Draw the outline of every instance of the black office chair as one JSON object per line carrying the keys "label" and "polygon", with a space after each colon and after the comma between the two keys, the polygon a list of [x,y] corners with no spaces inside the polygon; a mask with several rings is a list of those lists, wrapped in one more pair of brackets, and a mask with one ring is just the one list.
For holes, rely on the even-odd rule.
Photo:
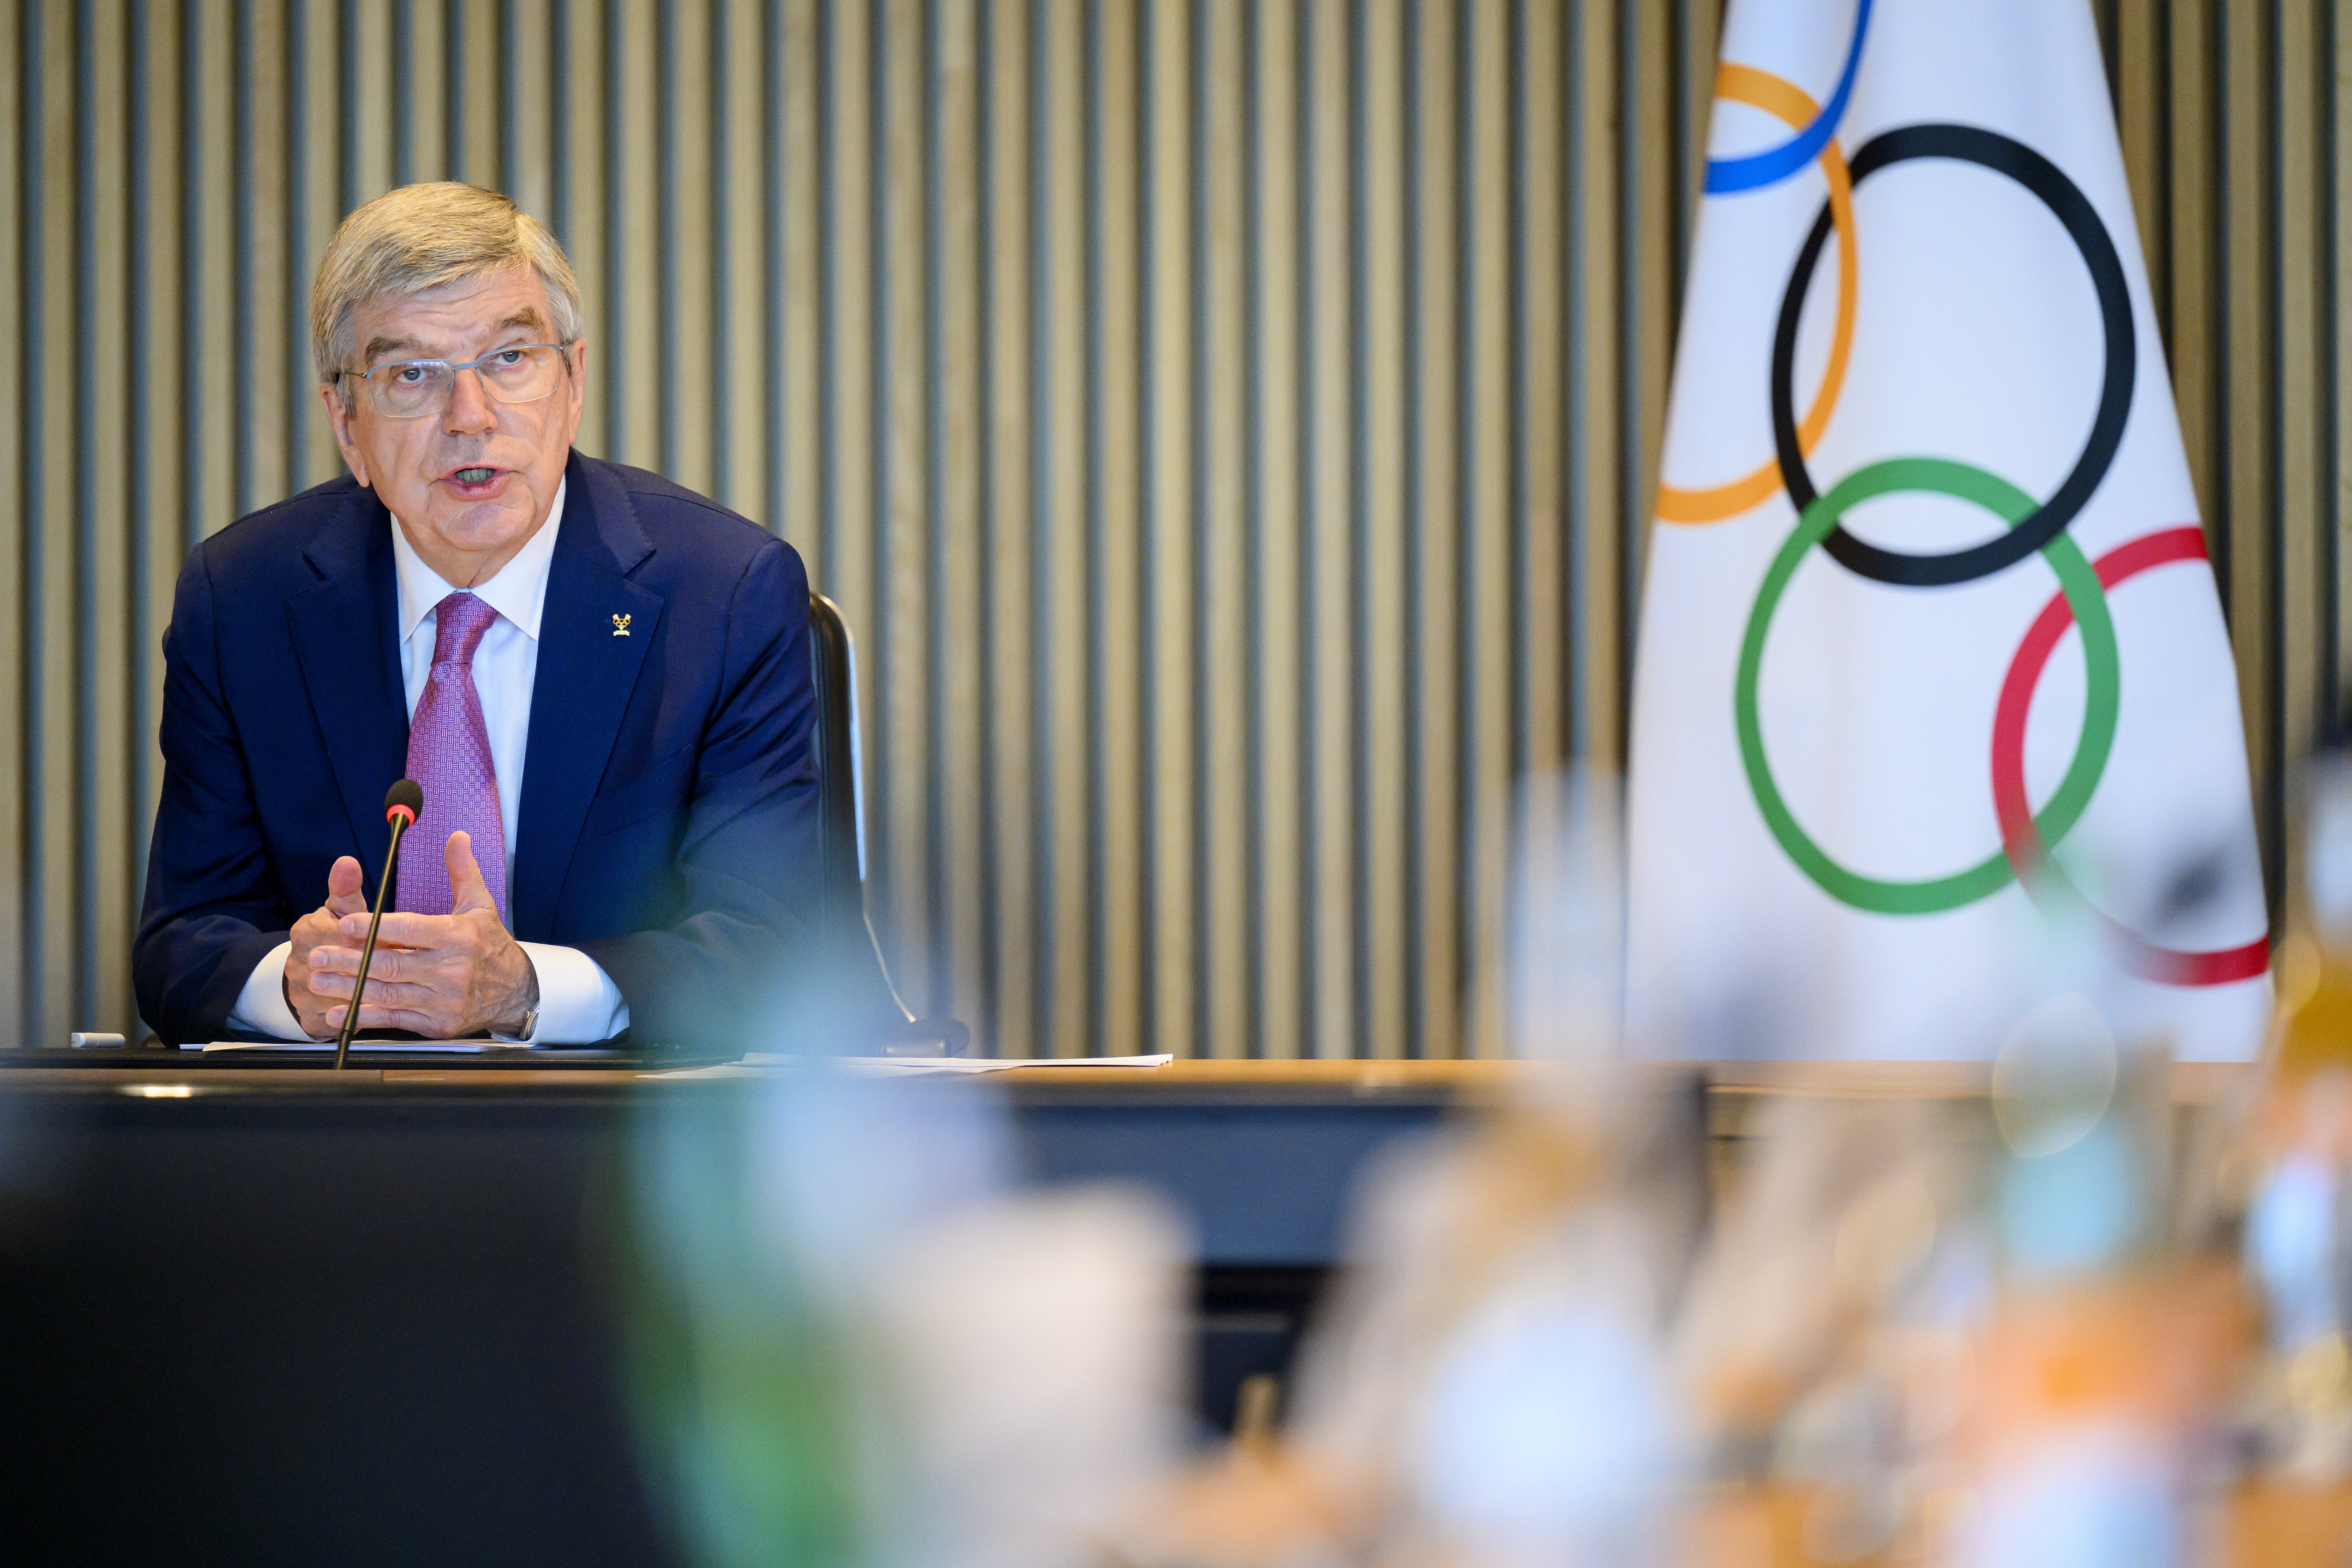
{"label": "black office chair", "polygon": [[926,1047],[962,1055],[969,1044],[969,1028],[955,1019],[919,1019],[906,1007],[891,980],[870,925],[866,903],[862,768],[857,723],[855,648],[840,608],[821,594],[810,594],[810,630],[819,798],[818,868],[822,927],[833,963],[830,981],[849,989],[856,1018],[876,1017],[881,1048],[889,1053],[927,1054]]}

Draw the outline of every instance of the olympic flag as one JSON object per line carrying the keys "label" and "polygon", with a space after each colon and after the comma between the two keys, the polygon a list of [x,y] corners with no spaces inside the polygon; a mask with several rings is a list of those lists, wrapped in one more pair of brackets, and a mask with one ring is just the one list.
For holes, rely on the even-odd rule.
{"label": "olympic flag", "polygon": [[[1990,1054],[2023,1009],[2095,971],[2118,1029],[2165,1035],[2183,1058],[2239,1059],[2254,1050],[2269,1005],[2266,924],[2235,676],[2155,321],[2088,0],[1731,0],[1639,625],[1629,800],[1628,1024],[1636,1051],[1895,1058]],[[2052,953],[2097,952],[2106,963],[2053,963]]]}

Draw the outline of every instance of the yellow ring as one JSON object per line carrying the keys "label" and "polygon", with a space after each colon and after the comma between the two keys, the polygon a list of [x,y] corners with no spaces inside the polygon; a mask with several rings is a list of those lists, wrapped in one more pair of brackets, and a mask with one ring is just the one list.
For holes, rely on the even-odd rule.
{"label": "yellow ring", "polygon": [[[1855,314],[1857,259],[1849,171],[1835,138],[1823,145],[1818,160],[1827,179],[1832,216],[1838,241],[1839,283],[1833,338],[1822,380],[1798,431],[1800,451],[1810,457],[1834,408],[1847,366]],[[1707,489],[1684,489],[1660,483],[1656,511],[1661,521],[1689,524],[1718,521],[1745,511],[1782,488],[1777,458],[1736,481]],[[1818,106],[1801,88],[1769,73],[1743,65],[1726,63],[1719,68],[1716,96],[1758,108],[1801,130],[1818,115]]]}

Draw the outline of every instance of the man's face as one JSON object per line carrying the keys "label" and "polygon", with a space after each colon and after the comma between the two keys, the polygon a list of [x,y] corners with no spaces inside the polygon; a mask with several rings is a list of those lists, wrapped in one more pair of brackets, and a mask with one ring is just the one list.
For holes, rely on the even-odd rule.
{"label": "man's face", "polygon": [[[375,489],[424,561],[455,587],[475,586],[503,567],[546,518],[583,414],[585,346],[575,342],[566,353],[568,369],[551,395],[527,404],[492,402],[478,373],[458,372],[446,409],[416,417],[389,417],[376,408],[368,384],[350,376],[321,389],[337,443],[356,480]],[[355,362],[339,368],[362,372],[397,361],[434,357],[462,364],[505,346],[554,342],[544,287],[527,266],[521,265],[416,295],[368,300],[353,314]]]}

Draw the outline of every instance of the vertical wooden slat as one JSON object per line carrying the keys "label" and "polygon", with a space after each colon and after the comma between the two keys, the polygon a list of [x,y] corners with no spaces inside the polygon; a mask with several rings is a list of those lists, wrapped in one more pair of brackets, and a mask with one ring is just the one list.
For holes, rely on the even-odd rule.
{"label": "vertical wooden slat", "polygon": [[703,84],[709,80],[709,0],[666,0],[658,19],[656,191],[660,226],[657,258],[658,297],[653,336],[660,378],[656,467],[686,487],[706,494],[713,489],[716,413],[709,368],[716,305],[709,284],[713,247],[710,125]]}
{"label": "vertical wooden slat", "polygon": [[1311,260],[1302,268],[1302,310],[1311,317],[1312,394],[1304,401],[1301,416],[1312,422],[1312,508],[1303,525],[1311,542],[1312,566],[1301,584],[1312,618],[1303,632],[1312,709],[1304,741],[1315,761],[1307,797],[1312,941],[1307,959],[1313,1009],[1298,1055],[1328,1058],[1354,1056],[1358,1042],[1353,980],[1355,914],[1349,850],[1354,830],[1349,763],[1351,747],[1349,533],[1349,406],[1356,391],[1346,308],[1349,291],[1346,16],[1343,0],[1313,0],[1310,53],[1299,65],[1303,91],[1311,94],[1300,120],[1313,148],[1301,168],[1311,184],[1301,207]]}
{"label": "vertical wooden slat", "polygon": [[0,604],[11,623],[0,637],[0,735],[11,743],[0,789],[0,998],[9,999],[0,1019],[17,1031],[28,1026],[24,1003],[30,994],[26,936],[31,928],[27,879],[29,829],[23,737],[30,699],[25,636],[29,529],[37,523],[35,397],[29,395],[39,302],[28,293],[27,245],[34,181],[27,176],[39,142],[26,121],[38,95],[26,78],[37,67],[38,19],[21,5],[0,19],[0,171],[5,171],[8,190],[0,204],[0,439],[11,460],[0,482]]}
{"label": "vertical wooden slat", "polygon": [[2343,98],[2343,85],[2352,71],[2352,0],[2329,0],[2333,56],[2321,61],[2328,84],[2326,94],[2329,142],[2324,173],[2330,265],[2324,274],[2332,327],[2326,370],[2333,405],[2332,458],[2326,511],[2334,548],[2335,663],[2333,672],[2339,706],[2352,685],[2352,542],[2347,542],[2347,526],[2352,526],[2352,399],[2341,383],[2352,364],[2352,299],[2347,299],[2340,269],[2352,252],[2352,117]]}
{"label": "vertical wooden slat", "polygon": [[[338,33],[344,59],[337,73],[348,102],[343,107],[358,134],[343,150],[354,179],[352,189],[338,192],[338,221],[343,213],[394,187],[394,6],[379,4],[346,4]],[[199,80],[193,89],[201,95],[205,90]]]}
{"label": "vertical wooden slat", "polygon": [[[1304,1049],[1307,925],[1302,846],[1301,693],[1306,673],[1297,633],[1302,536],[1308,523],[1301,500],[1302,366],[1299,350],[1296,29],[1289,6],[1262,5],[1244,14],[1247,37],[1213,16],[1205,92],[1211,113],[1204,166],[1193,174],[1208,195],[1209,267],[1196,333],[1206,334],[1212,388],[1195,415],[1210,461],[1195,500],[1200,532],[1195,544],[1211,568],[1195,580],[1209,656],[1196,699],[1202,706],[1203,776],[1202,924],[1211,990],[1205,1020],[1215,1055],[1297,1056]],[[1249,910],[1246,923],[1230,919],[1236,907]]]}
{"label": "vertical wooden slat", "polygon": [[1462,170],[1457,195],[1464,211],[1464,273],[1460,303],[1463,419],[1459,459],[1467,474],[1460,521],[1463,663],[1459,746],[1463,774],[1465,946],[1469,949],[1466,1047],[1479,1055],[1496,1055],[1505,1045],[1500,1007],[1504,939],[1503,915],[1511,784],[1508,773],[1508,495],[1506,484],[1507,370],[1507,39],[1501,8],[1465,6],[1461,98]]}
{"label": "vertical wooden slat", "polygon": [[564,189],[562,237],[583,295],[587,356],[586,386],[579,446],[607,458],[615,455],[608,362],[618,339],[610,310],[612,293],[606,269],[611,250],[607,227],[605,134],[607,124],[606,35],[600,0],[552,0],[563,10],[565,55],[558,63],[565,112],[563,159],[569,174]]}
{"label": "vertical wooden slat", "polygon": [[1408,1032],[1403,986],[1405,876],[1402,858],[1407,752],[1402,721],[1406,654],[1402,612],[1403,537],[1401,500],[1405,440],[1402,408],[1402,186],[1405,176],[1401,108],[1403,62],[1401,0],[1363,0],[1351,18],[1357,54],[1350,141],[1360,176],[1353,182],[1350,277],[1355,298],[1354,397],[1354,605],[1349,648],[1355,748],[1351,799],[1354,919],[1354,1005],[1357,1041],[1360,1053],[1384,1058],[1405,1055]]}
{"label": "vertical wooden slat", "polygon": [[35,68],[38,73],[39,109],[31,128],[40,184],[30,242],[39,268],[36,305],[44,321],[38,361],[27,381],[43,411],[35,433],[37,468],[26,564],[28,692],[26,739],[28,786],[27,1032],[34,1043],[56,1044],[74,1026],[76,938],[79,928],[75,895],[77,797],[74,706],[78,697],[75,572],[78,535],[74,418],[77,301],[75,238],[75,7],[43,0]]}
{"label": "vertical wooden slat", "polygon": [[919,0],[890,0],[882,74],[887,97],[874,118],[877,167],[885,183],[877,195],[877,229],[887,230],[887,262],[877,282],[887,291],[877,301],[877,374],[886,377],[877,406],[877,490],[883,509],[873,542],[876,613],[872,662],[877,727],[867,752],[877,788],[875,806],[887,813],[888,898],[906,990],[919,998],[930,993],[933,910],[927,896],[929,857],[925,779],[928,769],[928,616],[924,601],[929,538],[925,499],[924,310],[925,267],[922,153],[923,17]]}
{"label": "vertical wooden slat", "polygon": [[1150,154],[1142,174],[1149,237],[1141,261],[1147,271],[1148,410],[1141,432],[1150,524],[1143,562],[1150,636],[1143,653],[1150,689],[1145,742],[1150,754],[1149,840],[1151,946],[1145,956],[1150,983],[1143,996],[1144,1049],[1190,1051],[1195,1039],[1192,823],[1194,816],[1193,650],[1201,635],[1189,568],[1192,555],[1192,401],[1188,395],[1193,280],[1189,194],[1192,183],[1192,0],[1144,0],[1148,66],[1142,101]]}
{"label": "vertical wooden slat", "polygon": [[2158,153],[2166,107],[2158,100],[2161,36],[2158,25],[2159,9],[2168,0],[2119,0],[2116,33],[2117,94],[2116,112],[2142,254],[2148,265],[2152,293],[2161,298],[2164,286],[2156,266],[2162,252],[2158,226],[2163,220],[2158,184],[2163,173]]}
{"label": "vertical wooden slat", "polygon": [[[198,88],[193,98],[195,149],[197,245],[190,405],[200,431],[192,443],[190,540],[215,532],[237,518],[236,468],[239,388],[236,290],[236,121],[229,95]],[[217,83],[230,78],[238,44],[228,29],[210,26],[203,6],[191,6],[183,12],[193,83]]]}
{"label": "vertical wooden slat", "polygon": [[550,60],[551,27],[548,0],[499,0],[498,10],[499,144],[498,187],[543,223],[553,222],[551,90],[556,66]]}
{"label": "vertical wooden slat", "polygon": [[396,85],[398,121],[406,129],[409,169],[396,177],[404,184],[463,178],[462,173],[450,163],[448,99],[449,26],[445,0],[404,0],[397,20],[404,25],[406,46],[405,93]]}
{"label": "vertical wooden slat", "polygon": [[[116,753],[133,782],[128,827],[132,899],[144,882],[145,858],[163,766],[157,731],[163,672],[160,641],[170,615],[184,543],[185,409],[184,223],[189,194],[184,185],[182,94],[189,86],[182,70],[180,5],[174,0],[141,0],[142,26],[133,46],[141,50],[142,81],[131,89],[143,133],[131,151],[139,177],[132,189],[131,220],[137,232],[135,288],[141,303],[133,320],[127,400],[136,411],[138,493],[134,501],[134,588],[131,619],[133,693],[131,728]],[[0,715],[0,733],[9,733],[5,715]]]}
{"label": "vertical wooden slat", "polygon": [[763,165],[763,101],[767,89],[760,0],[718,0],[711,39],[710,71],[725,79],[724,121],[715,120],[710,130],[714,150],[725,148],[724,170],[714,184],[714,200],[726,214],[724,249],[714,260],[712,341],[728,345],[723,367],[713,366],[717,415],[730,462],[722,483],[715,484],[715,499],[776,531],[780,524],[767,484],[768,313],[770,296],[764,265],[766,184]]}
{"label": "vertical wooden slat", "polygon": [[1138,148],[1135,10],[1127,0],[1096,0],[1088,89],[1094,174],[1088,192],[1092,324],[1089,335],[1090,447],[1087,605],[1090,727],[1096,730],[1088,790],[1094,804],[1089,929],[1097,949],[1089,964],[1090,1049],[1115,1054],[1134,1052],[1141,1035],[1142,969],[1141,679],[1139,629],[1143,623],[1138,561],[1139,493]]}
{"label": "vertical wooden slat", "polygon": [[660,173],[657,155],[656,15],[650,5],[625,4],[619,7],[620,26],[607,46],[608,201],[608,255],[618,272],[606,277],[613,301],[604,328],[609,345],[607,395],[613,399],[610,455],[640,466],[658,463],[662,380],[659,253]]}
{"label": "vertical wooden slat", "polygon": [[1255,965],[1288,981],[1297,965],[1281,962],[1290,931],[1256,930],[1264,899],[1250,868],[1268,859],[1249,802],[1263,815],[1284,808],[1295,794],[1274,786],[1258,759],[1267,726],[1250,673],[1266,667],[1245,639],[1258,620],[1265,573],[1245,554],[1250,533],[1274,533],[1267,514],[1290,489],[1274,479],[1275,455],[1252,473],[1244,458],[1244,408],[1263,449],[1287,449],[1274,435],[1279,401],[1270,386],[1286,363],[1257,278],[1271,269],[1266,164],[1244,130],[1270,114],[1241,65],[1255,58],[1265,79],[1266,30],[1277,30],[1256,8],[1196,5],[1195,156],[1192,160],[1192,601],[1200,611],[1192,682],[1195,758],[1195,973],[1200,980],[1192,1022],[1201,1056],[1244,1056],[1251,1047]]}
{"label": "vertical wooden slat", "polygon": [[2173,377],[2183,437],[2216,572],[2226,591],[2231,562],[2216,478],[2221,411],[2217,404],[2219,320],[2214,294],[2220,221],[2213,208],[2217,184],[2213,82],[2218,0],[2170,0],[2172,229],[2169,239]]}
{"label": "vertical wooden slat", "polygon": [[1675,151],[1677,166],[1673,218],[1676,244],[1672,303],[1674,321],[1679,321],[1690,247],[1703,195],[1707,137],[1712,120],[1712,100],[1720,49],[1721,8],[1714,0],[1680,0],[1677,11],[1677,59],[1673,63],[1679,87],[1679,111]]}
{"label": "vertical wooden slat", "polygon": [[803,552],[813,584],[822,589],[829,581],[819,548],[822,494],[821,409],[826,394],[821,355],[820,240],[817,13],[821,0],[777,0],[770,25],[782,34],[775,57],[783,72],[773,90],[782,93],[782,295],[771,305],[783,313],[783,359],[782,425],[784,510],[772,524]]}
{"label": "vertical wooden slat", "polygon": [[341,216],[341,133],[345,117],[340,99],[341,11],[333,0],[294,0],[305,7],[301,60],[303,123],[299,129],[301,186],[289,204],[301,221],[289,238],[283,288],[286,341],[288,441],[292,458],[288,489],[309,488],[345,470],[320,402],[308,323],[310,288],[328,242]]}
{"label": "vertical wooden slat", "polygon": [[825,356],[824,402],[824,592],[837,599],[858,647],[858,675],[866,685],[858,718],[858,747],[866,759],[866,847],[868,850],[868,908],[886,954],[897,959],[891,934],[886,844],[877,842],[888,826],[875,788],[875,598],[873,595],[873,526],[878,501],[873,484],[873,295],[880,280],[873,275],[873,117],[870,113],[870,9],[849,0],[829,0],[824,11],[831,43],[817,60],[829,177],[834,181],[818,218],[830,258],[828,297],[821,305]]}
{"label": "vertical wooden slat", "polygon": [[[831,248],[829,294],[820,302],[826,349],[823,466],[826,479],[824,526],[824,590],[839,600],[856,635],[863,639],[874,627],[870,574],[872,364],[869,352],[873,279],[867,99],[869,81],[866,7],[845,0],[825,0],[832,46],[819,54],[821,111],[831,121],[822,131],[831,147],[819,220]],[[860,694],[870,724],[877,695],[868,689]]]}
{"label": "vertical wooden slat", "polygon": [[[1563,591],[1565,528],[1559,366],[1566,355],[1560,307],[1570,282],[1561,264],[1562,219],[1559,177],[1561,40],[1559,8],[1540,4],[1525,6],[1512,68],[1518,75],[1512,134],[1517,144],[1512,196],[1516,216],[1513,367],[1513,558],[1514,693],[1512,768],[1515,778],[1558,768],[1566,749],[1564,679],[1567,673]],[[1659,287],[1673,258],[1658,252]]]}
{"label": "vertical wooden slat", "polygon": [[971,5],[936,4],[929,23],[935,41],[929,182],[932,187],[926,278],[932,304],[926,331],[932,398],[925,417],[936,473],[926,484],[932,540],[927,593],[933,599],[926,650],[929,685],[928,825],[936,871],[927,898],[938,925],[934,953],[940,968],[930,976],[931,1007],[973,1022],[982,1017],[984,907],[980,798],[971,786],[981,759],[981,710],[988,696],[979,663],[968,652],[978,645],[982,619],[978,486],[980,326],[976,17]]}
{"label": "vertical wooden slat", "polygon": [[995,1016],[994,1047],[1000,1055],[1034,1055],[1041,1048],[1038,998],[1027,937],[1039,916],[1035,882],[1028,872],[1034,854],[1032,677],[1029,525],[1033,485],[1030,378],[1030,272],[1029,8],[1024,0],[988,0],[983,62],[987,77],[984,159],[990,188],[982,210],[988,282],[982,302],[989,317],[983,342],[988,413],[982,445],[991,457],[984,490],[982,546],[986,591],[982,662],[988,670],[989,842],[996,852],[988,959]]}
{"label": "vertical wooden slat", "polygon": [[1666,242],[1673,221],[1669,99],[1664,89],[1669,55],[1665,8],[1629,0],[1620,20],[1622,58],[1618,118],[1627,147],[1622,177],[1630,188],[1620,192],[1623,269],[1619,280],[1626,335],[1619,371],[1624,379],[1623,458],[1619,498],[1621,669],[1605,725],[1595,730],[1611,743],[1590,753],[1594,761],[1612,769],[1622,767],[1629,724],[1633,639],[1664,431],[1673,335],[1669,314],[1672,256]]}
{"label": "vertical wooden slat", "polygon": [[[703,153],[703,180],[708,223],[705,245],[692,286],[708,297],[698,362],[682,374],[693,375],[710,411],[709,479],[706,493],[724,503],[735,491],[735,462],[730,390],[736,357],[731,276],[737,261],[731,237],[736,216],[730,186],[734,78],[726,53],[730,40],[730,0],[709,0],[700,12],[699,59],[678,76],[698,85],[692,98],[679,105],[680,112],[695,121]],[[759,342],[755,326],[748,341]]]}
{"label": "vertical wooden slat", "polygon": [[1615,112],[1615,37],[1612,8],[1597,0],[1580,5],[1569,40],[1570,76],[1568,142],[1561,171],[1569,207],[1568,272],[1576,280],[1570,302],[1569,353],[1563,356],[1563,447],[1574,480],[1570,493],[1569,525],[1573,721],[1570,743],[1579,753],[1604,765],[1612,752],[1611,717],[1622,678],[1618,500],[1621,412],[1617,395],[1617,167],[1611,131]]}
{"label": "vertical wooden slat", "polygon": [[661,470],[687,488],[710,495],[718,465],[718,432],[710,374],[710,253],[713,249],[713,209],[710,205],[710,119],[702,83],[710,80],[710,4],[706,0],[671,0],[663,9],[663,79],[656,89],[661,97],[661,306],[656,340],[661,347]]}
{"label": "vertical wooden slat", "polygon": [[[2268,31],[2263,7],[2226,5],[2221,58],[2221,288],[2217,290],[2225,370],[2221,411],[2227,461],[2218,489],[2229,541],[2228,597],[2251,754],[2259,782],[2277,767],[2277,605],[2271,536],[2275,392],[2270,382],[2273,356],[2266,319],[2274,303],[2266,104]],[[2275,883],[2276,822],[2258,781],[2255,807],[2264,836],[2266,875]]]}
{"label": "vertical wooden slat", "polygon": [[134,1017],[128,965],[131,922],[129,777],[116,739],[126,731],[131,713],[129,579],[131,547],[127,390],[129,176],[123,109],[129,86],[127,10],[121,0],[86,0],[80,6],[78,185],[78,278],[82,324],[77,333],[77,458],[85,473],[77,489],[75,644],[77,795],[73,803],[79,919],[74,1017],[83,1026],[127,1032]]}
{"label": "vertical wooden slat", "polygon": [[40,315],[40,344],[25,388],[41,402],[25,458],[30,492],[26,527],[26,1037],[53,1045],[73,1027],[73,949],[75,945],[73,750],[73,555],[75,545],[73,436],[73,6],[38,0],[41,11],[26,51],[37,100],[31,115],[26,157],[37,167],[37,191],[28,203],[30,265],[38,269],[25,310]]}
{"label": "vertical wooden slat", "polygon": [[462,83],[462,93],[454,108],[444,109],[455,124],[462,127],[462,157],[452,160],[451,177],[495,190],[502,186],[501,66],[499,11],[509,0],[457,0],[446,46],[462,62],[461,73],[452,73],[453,83]]}
{"label": "vertical wooden slat", "polygon": [[[2267,95],[2273,121],[2268,151],[2274,163],[2268,191],[2273,209],[2276,307],[2272,326],[2277,488],[2268,509],[2276,535],[2272,552],[2279,733],[2272,741],[2279,770],[2306,755],[2324,719],[2321,699],[2322,622],[2328,611],[2324,544],[2329,520],[2321,466],[2321,424],[2325,411],[2319,335],[2321,327],[2315,199],[2318,194],[2317,0],[2280,0],[2269,47]],[[2300,869],[2298,838],[2279,823],[2281,886],[2293,886]]]}
{"label": "vertical wooden slat", "polygon": [[1082,122],[1082,16],[1076,0],[1050,0],[1045,14],[1046,76],[1032,86],[1041,98],[1047,184],[1037,241],[1048,249],[1047,322],[1039,345],[1052,386],[1045,458],[1050,479],[1049,499],[1039,515],[1039,542],[1047,559],[1031,563],[1037,574],[1040,615],[1048,622],[1040,647],[1050,651],[1040,684],[1039,702],[1050,706],[1050,743],[1040,765],[1050,769],[1051,788],[1038,797],[1056,805],[1041,830],[1052,836],[1052,853],[1044,862],[1050,931],[1038,933],[1052,960],[1042,984],[1052,999],[1045,1054],[1070,1057],[1087,1053],[1085,877],[1084,585],[1084,288],[1082,159],[1077,155]]}
{"label": "vertical wooden slat", "polygon": [[282,153],[289,133],[285,9],[304,0],[247,0],[248,25],[238,39],[243,88],[238,107],[236,299],[239,362],[233,384],[237,387],[236,509],[247,513],[282,496],[288,474],[287,322],[282,307],[289,237],[285,228],[288,170]]}
{"label": "vertical wooden slat", "polygon": [[1459,487],[1455,440],[1457,227],[1453,0],[1408,0],[1419,25],[1406,45],[1417,110],[1409,129],[1418,155],[1410,172],[1418,218],[1406,240],[1412,250],[1408,392],[1417,417],[1407,436],[1414,452],[1407,607],[1413,651],[1413,681],[1408,691],[1416,765],[1409,837],[1420,891],[1411,905],[1420,938],[1406,957],[1408,991],[1417,991],[1412,1015],[1422,1055],[1442,1058],[1456,1055],[1461,1022],[1460,801],[1455,744],[1459,684],[1455,531]]}

